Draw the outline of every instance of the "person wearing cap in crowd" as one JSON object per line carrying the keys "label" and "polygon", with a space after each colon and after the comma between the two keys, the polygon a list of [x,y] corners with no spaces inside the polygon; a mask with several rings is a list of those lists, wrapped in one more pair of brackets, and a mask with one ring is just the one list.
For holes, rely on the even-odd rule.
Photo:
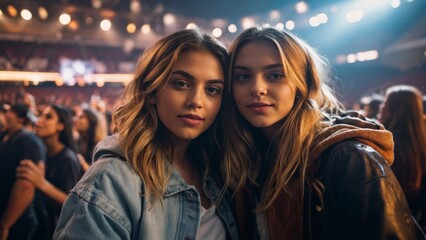
{"label": "person wearing cap in crowd", "polygon": [[30,120],[28,117],[29,112],[28,107],[23,104],[15,104],[5,113],[6,126],[5,130],[0,136],[0,162],[1,166],[0,171],[0,240],[9,239],[30,239],[34,232],[38,224],[35,205],[34,203],[35,189],[34,184],[27,180],[16,177],[16,169],[19,165],[21,160],[28,159],[37,164],[40,161],[44,161],[46,156],[46,151],[42,141],[33,133],[23,128]]}

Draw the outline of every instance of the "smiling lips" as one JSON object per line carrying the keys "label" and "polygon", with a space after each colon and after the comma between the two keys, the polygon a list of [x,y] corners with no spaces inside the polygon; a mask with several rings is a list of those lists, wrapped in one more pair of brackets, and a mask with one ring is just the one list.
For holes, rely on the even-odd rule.
{"label": "smiling lips", "polygon": [[256,113],[264,113],[270,109],[273,105],[271,104],[261,103],[255,102],[257,103],[252,103],[246,106],[250,109],[250,110]]}
{"label": "smiling lips", "polygon": [[205,120],[203,117],[193,114],[186,114],[182,115],[178,115],[178,117],[182,119],[185,124],[193,126],[200,124]]}

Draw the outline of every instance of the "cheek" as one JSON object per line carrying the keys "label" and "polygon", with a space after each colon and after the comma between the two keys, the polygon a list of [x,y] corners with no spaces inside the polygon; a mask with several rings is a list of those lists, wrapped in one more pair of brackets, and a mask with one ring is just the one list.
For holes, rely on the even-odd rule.
{"label": "cheek", "polygon": [[76,122],[76,127],[80,130],[86,130],[88,129],[88,125],[89,125],[87,121],[85,119],[81,119]]}
{"label": "cheek", "polygon": [[218,113],[221,107],[222,99],[220,98],[216,99],[214,99],[210,101],[207,101],[205,105],[206,107],[207,115],[213,117],[209,120],[213,121]]}
{"label": "cheek", "polygon": [[232,94],[233,98],[237,105],[238,105],[242,98],[242,97],[244,90],[241,86],[235,85],[233,85],[232,88]]}

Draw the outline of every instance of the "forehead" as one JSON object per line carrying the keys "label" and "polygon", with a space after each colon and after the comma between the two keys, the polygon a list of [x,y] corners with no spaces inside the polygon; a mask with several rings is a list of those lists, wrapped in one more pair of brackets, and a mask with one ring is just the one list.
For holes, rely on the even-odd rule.
{"label": "forehead", "polygon": [[211,53],[207,51],[203,50],[188,50],[181,53],[178,58],[174,67],[173,66],[173,71],[177,70],[181,70],[186,72],[194,76],[203,76],[208,79],[219,79],[223,78],[223,69],[221,64],[217,57]]}
{"label": "forehead", "polygon": [[49,114],[53,116],[57,116],[58,115],[57,113],[52,107],[48,106],[44,108],[42,112],[42,114]]}
{"label": "forehead", "polygon": [[240,47],[237,52],[235,58],[234,65],[240,65],[248,67],[262,65],[268,65],[273,64],[282,63],[281,55],[279,50],[277,46],[273,43],[268,41],[253,41],[248,43],[247,43]]}

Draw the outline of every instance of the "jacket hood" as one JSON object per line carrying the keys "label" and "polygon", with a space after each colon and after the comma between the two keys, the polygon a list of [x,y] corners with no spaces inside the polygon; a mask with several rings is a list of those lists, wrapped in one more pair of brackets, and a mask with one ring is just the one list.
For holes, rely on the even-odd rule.
{"label": "jacket hood", "polygon": [[125,159],[125,155],[121,148],[120,143],[118,136],[118,134],[114,134],[114,135],[109,136],[97,144],[94,150],[93,159],[95,161],[102,157],[106,155],[115,156],[119,158]]}
{"label": "jacket hood", "polygon": [[394,145],[392,133],[386,130],[383,125],[372,119],[365,118],[364,116],[354,111],[350,111],[342,115],[331,116],[327,122],[324,122],[325,127],[316,135],[314,147],[311,152],[311,159],[317,159],[323,151],[335,144],[344,140],[355,139],[365,144],[370,146],[380,153],[389,165],[393,164],[394,156]]}

